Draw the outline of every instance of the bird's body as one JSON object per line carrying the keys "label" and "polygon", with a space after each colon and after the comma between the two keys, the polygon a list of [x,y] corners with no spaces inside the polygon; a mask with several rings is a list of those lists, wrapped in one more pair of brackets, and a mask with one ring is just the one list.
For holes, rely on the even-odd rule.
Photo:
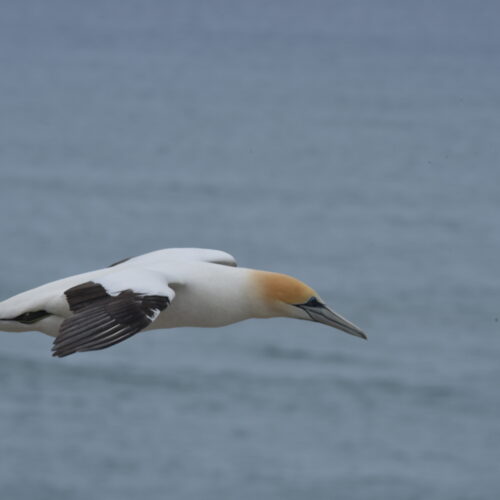
{"label": "bird's body", "polygon": [[140,331],[185,326],[218,327],[255,317],[260,318],[283,316],[322,322],[364,338],[362,331],[326,307],[312,289],[298,280],[286,275],[237,267],[234,258],[225,252],[202,249],[165,249],[121,261],[107,268],[72,276],[52,282],[14,296],[0,303],[0,330],[11,331],[38,330],[56,338],[53,347],[54,355],[62,357],[75,352],[101,349],[125,340]]}

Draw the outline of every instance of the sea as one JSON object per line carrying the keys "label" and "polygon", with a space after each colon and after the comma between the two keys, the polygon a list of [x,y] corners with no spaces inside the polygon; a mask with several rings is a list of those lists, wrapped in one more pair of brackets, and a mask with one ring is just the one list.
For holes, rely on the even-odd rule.
{"label": "sea", "polygon": [[51,338],[40,333],[0,333],[0,498],[8,500],[485,500],[500,498],[500,43],[499,1],[432,0],[255,0],[144,0],[1,0],[0,13],[0,299],[62,277],[104,267],[120,259],[167,247],[221,248],[235,256],[240,266],[288,273],[311,285],[332,308],[367,331],[367,342],[322,325],[289,319],[251,320],[218,329],[185,328],[142,333],[110,349],[58,359],[51,357]]}

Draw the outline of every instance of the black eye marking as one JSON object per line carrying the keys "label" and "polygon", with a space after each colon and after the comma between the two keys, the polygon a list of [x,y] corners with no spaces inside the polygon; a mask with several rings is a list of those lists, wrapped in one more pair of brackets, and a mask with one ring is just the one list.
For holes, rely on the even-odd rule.
{"label": "black eye marking", "polygon": [[18,321],[22,323],[29,324],[33,323],[50,315],[51,314],[44,310],[41,310],[37,311],[33,311],[25,313],[22,314],[14,318],[13,319],[13,320]]}
{"label": "black eye marking", "polygon": [[312,308],[320,308],[325,306],[315,297],[311,297],[306,303],[300,304],[294,304],[298,307],[305,308],[303,307]]}
{"label": "black eye marking", "polygon": [[322,305],[320,301],[315,297],[312,297],[307,301],[305,305],[309,307],[321,307]]}

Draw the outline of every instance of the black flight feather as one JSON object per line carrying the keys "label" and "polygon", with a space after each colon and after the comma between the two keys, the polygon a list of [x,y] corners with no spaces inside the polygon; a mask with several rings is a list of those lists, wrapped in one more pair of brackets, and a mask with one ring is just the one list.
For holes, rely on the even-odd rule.
{"label": "black flight feather", "polygon": [[164,310],[170,302],[168,297],[159,295],[146,295],[137,293],[131,290],[125,290],[114,296],[109,294],[102,285],[90,281],[71,288],[65,292],[70,308],[75,314],[62,322],[59,334],[55,340],[52,349],[54,356],[63,357],[76,352],[102,349],[123,341],[147,327],[152,321],[158,312]]}

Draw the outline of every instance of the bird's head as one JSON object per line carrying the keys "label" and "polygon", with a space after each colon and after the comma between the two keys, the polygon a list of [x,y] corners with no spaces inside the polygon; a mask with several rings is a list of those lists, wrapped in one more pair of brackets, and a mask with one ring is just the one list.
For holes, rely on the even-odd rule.
{"label": "bird's head", "polygon": [[318,322],[336,328],[352,335],[367,339],[365,333],[355,325],[336,313],[325,304],[317,292],[306,284],[295,278],[284,274],[261,271],[256,271],[254,276],[257,284],[257,288],[267,311],[265,315],[272,316],[288,317]]}

